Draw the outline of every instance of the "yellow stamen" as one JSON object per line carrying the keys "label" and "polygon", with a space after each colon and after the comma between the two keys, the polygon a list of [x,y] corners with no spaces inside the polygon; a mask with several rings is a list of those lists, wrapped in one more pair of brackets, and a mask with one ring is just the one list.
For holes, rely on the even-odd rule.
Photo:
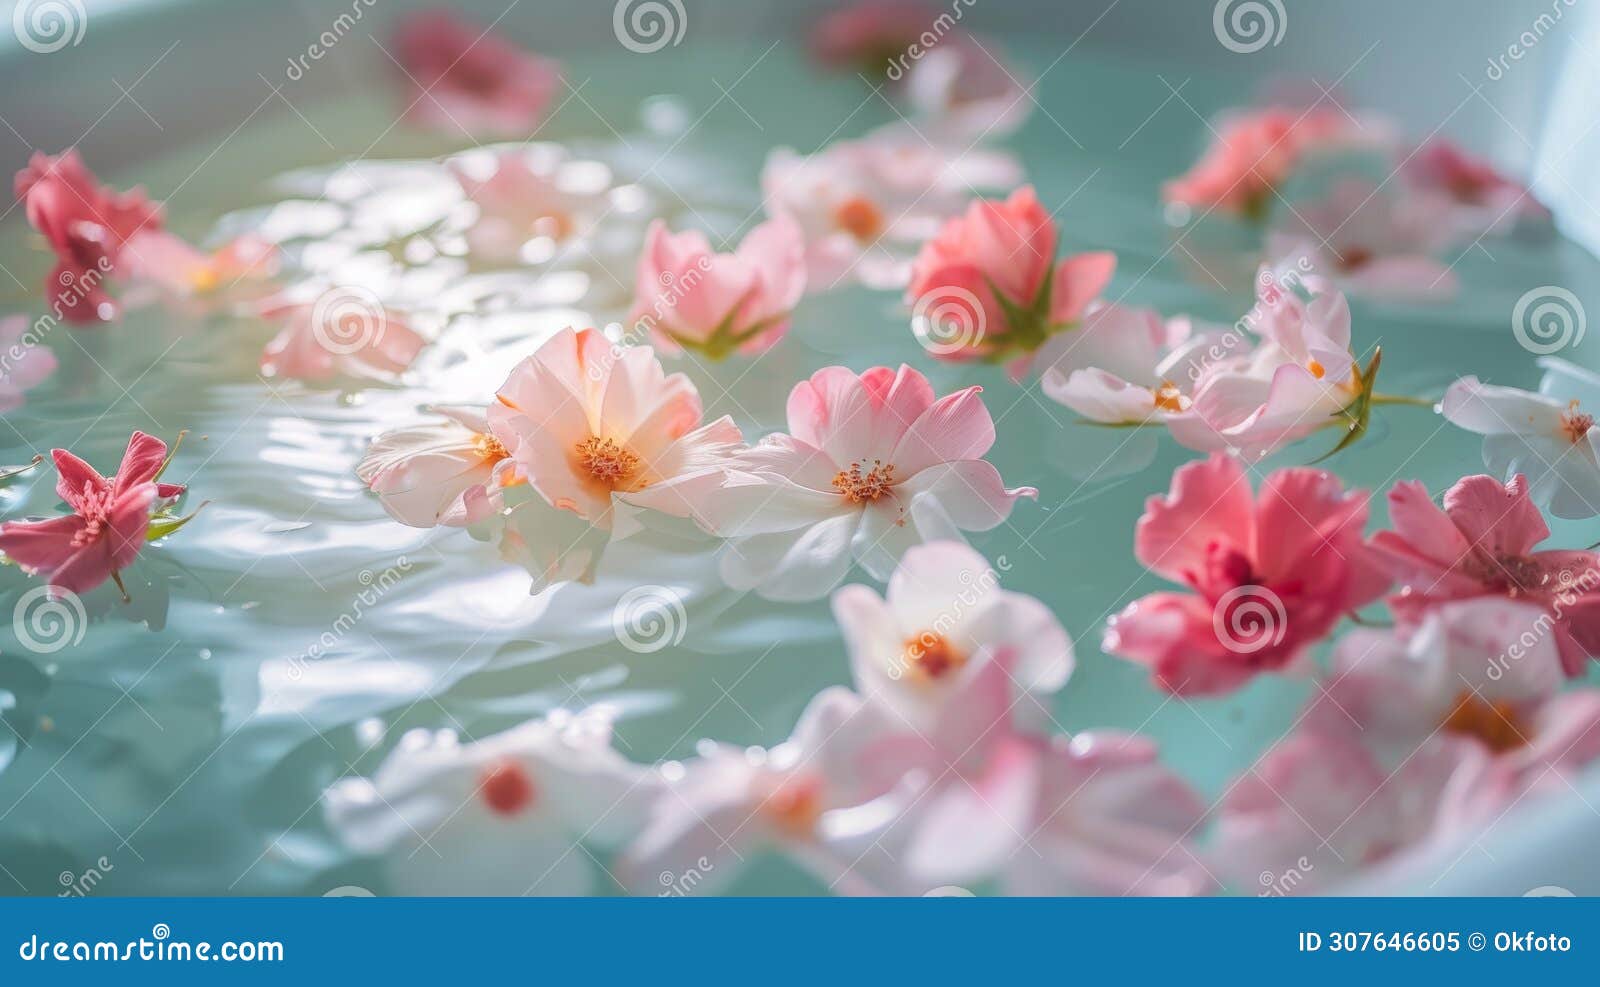
{"label": "yellow stamen", "polygon": [[835,225],[847,232],[863,243],[869,243],[875,240],[882,234],[885,223],[882,212],[868,199],[858,196],[844,201],[835,209],[833,217]]}
{"label": "yellow stamen", "polygon": [[902,651],[902,658],[913,677],[926,682],[938,681],[958,669],[966,663],[966,655],[956,648],[942,635],[929,630],[907,640]]}
{"label": "yellow stamen", "polygon": [[1486,702],[1472,693],[1462,695],[1441,725],[1441,729],[1450,733],[1474,738],[1481,742],[1492,752],[1496,754],[1526,746],[1526,734],[1514,708],[1506,701]]}
{"label": "yellow stamen", "polygon": [[580,465],[598,482],[616,490],[634,476],[639,466],[639,457],[609,439],[602,440],[597,437],[592,437],[576,445]]}
{"label": "yellow stamen", "polygon": [[863,461],[853,462],[848,470],[838,471],[832,481],[832,486],[854,503],[874,502],[887,493],[896,481],[893,464],[884,464],[879,460],[873,460],[870,470],[863,471]]}

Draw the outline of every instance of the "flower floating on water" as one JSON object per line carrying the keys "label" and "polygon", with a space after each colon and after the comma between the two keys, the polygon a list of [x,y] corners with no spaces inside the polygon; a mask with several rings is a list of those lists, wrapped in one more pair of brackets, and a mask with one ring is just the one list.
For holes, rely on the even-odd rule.
{"label": "flower floating on water", "polygon": [[651,338],[667,352],[682,347],[695,350],[712,359],[722,359],[736,350],[749,355],[772,347],[787,332],[793,307],[799,302],[806,286],[805,242],[797,222],[781,214],[750,230],[734,253],[714,253],[704,233],[694,229],[673,235],[659,219],[648,228],[636,275],[634,304],[629,323],[646,328]]}
{"label": "flower floating on water", "polygon": [[502,488],[520,481],[515,465],[502,442],[492,434],[486,408],[442,407],[433,408],[443,421],[385,433],[376,440],[357,468],[357,474],[380,498],[391,517],[413,527],[451,526],[460,527],[479,522],[502,510]]}
{"label": "flower floating on water", "polygon": [[1011,188],[1022,178],[1019,164],[1007,154],[978,150],[952,153],[914,138],[878,131],[860,140],[838,141],[811,155],[800,155],[785,147],[772,150],[761,175],[768,213],[793,216],[806,238],[807,288],[820,292],[850,277],[874,288],[903,288],[910,276],[910,262],[922,242],[935,234],[941,221],[960,212],[974,188]]}
{"label": "flower floating on water", "polygon": [[1443,196],[1451,202],[1459,232],[1468,237],[1515,228],[1519,223],[1548,224],[1551,214],[1526,186],[1502,174],[1489,162],[1471,154],[1447,139],[1433,138],[1406,156],[1401,165],[1401,175],[1411,186],[1419,191]]}
{"label": "flower floating on water", "polygon": [[265,292],[278,270],[280,259],[276,244],[254,236],[240,236],[209,253],[197,249],[179,237],[163,231],[141,233],[127,245],[122,255],[122,267],[129,278],[155,287],[171,299],[245,298]]}
{"label": "flower floating on water", "polygon": [[479,213],[466,235],[472,251],[490,260],[505,261],[517,259],[530,241],[546,240],[554,244],[564,243],[584,229],[596,207],[596,199],[567,186],[555,168],[541,168],[521,149],[489,155],[464,156],[447,161],[447,167],[460,184],[467,199],[475,205]]}
{"label": "flower floating on water", "polygon": [[1244,471],[1235,458],[1215,453],[1209,459],[1178,468],[1167,496],[1151,496],[1137,525],[1134,550],[1141,564],[1194,593],[1157,592],[1135,601],[1108,622],[1102,647],[1107,651],[1150,667],[1157,687],[1180,694],[1214,693],[1234,689],[1258,673],[1290,669],[1346,615],[1379,597],[1388,586],[1376,553],[1362,542],[1368,502],[1364,492],[1346,492],[1336,477],[1319,469],[1291,468],[1272,473],[1254,498]]}
{"label": "flower floating on water", "polygon": [[396,67],[406,104],[404,117],[409,123],[451,135],[475,137],[526,138],[538,127],[561,79],[557,64],[525,52],[503,38],[442,8],[413,13],[402,20],[394,38]]}
{"label": "flower floating on water", "polygon": [[1056,262],[1057,230],[1049,213],[1041,206],[1031,186],[1024,186],[1002,202],[977,200],[960,216],[948,220],[916,257],[905,301],[914,309],[914,325],[928,350],[940,358],[954,360],[978,358],[992,362],[1012,361],[1014,371],[1024,370],[1032,353],[1052,335],[1075,327],[1111,278],[1117,261],[1110,252],[1083,253]]}
{"label": "flower floating on water", "polygon": [[1529,498],[1560,518],[1582,519],[1600,515],[1600,431],[1594,428],[1596,412],[1600,412],[1600,376],[1559,358],[1543,357],[1537,362],[1546,370],[1537,393],[1483,383],[1475,376],[1464,377],[1448,387],[1440,406],[1444,417],[1457,426],[1484,436],[1483,453],[1484,463],[1499,477],[1528,476]]}
{"label": "flower floating on water", "polygon": [[1581,675],[1588,657],[1600,655],[1600,555],[1587,550],[1535,549],[1551,532],[1529,495],[1526,479],[1519,474],[1505,484],[1488,475],[1466,476],[1445,492],[1442,508],[1434,504],[1423,484],[1413,481],[1398,482],[1387,497],[1393,529],[1376,533],[1370,545],[1401,590],[1388,603],[1402,625],[1418,626],[1429,611],[1443,604],[1459,600],[1503,597],[1522,602],[1541,612],[1538,620],[1523,629],[1552,636],[1568,676]]}
{"label": "flower floating on water", "polygon": [[1210,363],[1239,354],[1240,337],[1209,329],[1196,330],[1194,323],[1184,316],[1164,321],[1154,310],[1108,305],[1091,310],[1079,331],[1053,336],[1037,353],[1034,363],[1041,368],[1041,388],[1047,396],[1075,411],[1087,420],[1104,424],[1141,424],[1191,412],[1194,388]]}
{"label": "flower floating on water", "polygon": [[1038,496],[1032,487],[1006,489],[996,468],[982,458],[995,442],[994,424],[976,385],[938,399],[924,375],[903,364],[898,370],[878,366],[859,375],[844,367],[823,368],[792,389],[787,408],[789,434],[776,433],[733,456],[726,481],[704,493],[699,514],[705,527],[731,541],[722,559],[722,577],[736,589],[753,589],[772,599],[795,600],[817,598],[838,584],[855,560],[879,581],[887,578],[906,549],[930,539],[960,539],[962,531],[986,531],[1004,522],[1018,498]]}
{"label": "flower floating on water", "polygon": [[342,377],[384,381],[394,380],[412,364],[427,340],[408,325],[402,317],[386,308],[372,292],[353,286],[331,288],[312,301],[292,301],[285,298],[270,299],[259,308],[261,317],[282,322],[283,326],[266,347],[259,362],[263,375],[326,382]]}
{"label": "flower floating on water", "polygon": [[38,341],[26,316],[15,315],[0,319],[0,412],[12,411],[24,405],[26,392],[40,385],[57,371],[57,361],[52,350]]}
{"label": "flower floating on water", "polygon": [[392,892],[401,894],[570,896],[592,892],[594,881],[588,854],[577,846],[584,839],[612,845],[638,824],[642,807],[654,790],[652,773],[627,761],[611,747],[612,712],[594,707],[576,715],[561,711],[478,741],[460,744],[450,732],[434,735],[408,734],[371,777],[340,780],[324,794],[324,813],[330,826],[352,851],[381,857]]}
{"label": "flower floating on water", "polygon": [[823,64],[834,68],[854,70],[874,79],[888,70],[892,61],[917,41],[942,11],[920,0],[861,0],[828,12],[819,19],[810,36],[810,49],[815,58]]}
{"label": "flower floating on water", "polygon": [[122,588],[118,572],[133,563],[147,541],[172,533],[193,517],[174,517],[167,510],[185,490],[183,485],[159,482],[170,459],[166,443],[138,430],[132,434],[118,471],[109,479],[66,449],[51,452],[58,471],[57,493],[74,513],[44,520],[7,521],[0,525],[0,553],[27,572],[45,577],[53,592],[83,594],[111,578]]}
{"label": "flower floating on water", "polygon": [[1424,301],[1448,299],[1459,287],[1453,271],[1434,257],[1456,239],[1442,199],[1431,195],[1394,193],[1358,179],[1340,180],[1324,200],[1297,205],[1281,229],[1269,233],[1266,258],[1277,263],[1305,257],[1307,265],[1351,293],[1385,299]]}

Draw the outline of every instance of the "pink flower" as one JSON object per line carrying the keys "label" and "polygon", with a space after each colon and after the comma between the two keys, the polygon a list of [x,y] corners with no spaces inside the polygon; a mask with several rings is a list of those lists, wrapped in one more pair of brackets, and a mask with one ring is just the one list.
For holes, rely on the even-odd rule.
{"label": "pink flower", "polygon": [[525,52],[504,39],[442,8],[414,13],[403,19],[394,37],[395,55],[407,104],[405,119],[416,126],[474,137],[526,138],[537,128],[561,78],[557,64]]}
{"label": "pink flower", "polygon": [[770,152],[761,176],[768,214],[792,216],[806,239],[807,284],[811,291],[823,291],[849,277],[872,287],[903,288],[910,276],[910,262],[922,242],[937,232],[940,222],[960,212],[974,188],[1012,188],[1020,179],[1020,165],[1007,154],[977,150],[955,153],[915,138],[879,130],[862,139],[836,142],[813,155],[799,155],[785,147]]}
{"label": "pink flower", "polygon": [[505,446],[492,434],[484,408],[436,407],[442,422],[383,433],[372,445],[356,470],[363,482],[379,496],[387,512],[402,523],[416,527],[449,526],[462,528],[495,514],[502,505],[501,488],[520,481]]}
{"label": "pink flower", "polygon": [[553,167],[540,167],[525,151],[505,151],[491,156],[464,156],[447,161],[447,167],[460,184],[467,199],[477,207],[478,215],[466,235],[473,251],[490,260],[503,261],[517,260],[530,241],[543,240],[550,244],[561,244],[579,233],[593,218],[591,214],[598,211],[595,198],[566,185]]}
{"label": "pink flower", "polygon": [[802,712],[790,738],[768,750],[708,742],[699,745],[700,754],[663,786],[639,835],[616,862],[616,873],[623,886],[635,892],[662,893],[661,874],[696,876],[677,893],[715,894],[728,886],[749,859],[762,850],[779,849],[833,889],[842,893],[881,893],[899,890],[860,870],[867,849],[890,821],[869,807],[882,790],[871,785],[859,770],[864,749],[882,735],[886,724],[860,698],[846,689],[834,687],[817,694]]}
{"label": "pink flower", "polygon": [[341,377],[386,381],[396,379],[418,355],[427,341],[394,313],[386,309],[370,291],[355,287],[331,288],[311,303],[270,298],[259,311],[263,317],[284,321],[284,326],[265,348],[260,363],[263,375],[326,382]]}
{"label": "pink flower", "polygon": [[1011,691],[1037,699],[1058,691],[1068,680],[1074,665],[1072,643],[1051,611],[1035,598],[999,589],[999,575],[978,552],[960,542],[933,542],[908,549],[889,580],[886,599],[865,585],[844,586],[833,594],[831,607],[845,637],[857,690],[956,757],[974,748],[993,723],[995,711],[984,704],[963,701],[971,694],[968,687],[990,661],[1004,663],[1011,688],[1003,691],[1007,712],[1012,704]]}
{"label": "pink flower", "polygon": [[378,858],[393,893],[423,895],[574,896],[593,892],[594,868],[580,840],[615,846],[638,823],[659,786],[651,772],[629,762],[611,746],[613,710],[594,706],[575,715],[562,710],[477,741],[462,744],[450,730],[426,736],[410,732],[371,778],[344,778],[327,790],[322,804],[329,827],[351,851]]}
{"label": "pink flower", "polygon": [[836,586],[855,560],[877,579],[886,579],[906,549],[930,539],[960,540],[960,531],[987,531],[1006,520],[1017,498],[1038,496],[1032,487],[1005,489],[997,470],[983,458],[995,440],[994,424],[975,386],[937,399],[924,375],[905,365],[897,370],[878,366],[859,375],[844,367],[826,367],[792,389],[787,406],[789,434],[776,433],[735,456],[727,480],[704,494],[700,516],[705,528],[731,541],[722,559],[722,575],[730,586],[776,599],[812,599]]}
{"label": "pink flower", "polygon": [[1550,534],[1544,518],[1529,497],[1525,478],[1519,474],[1506,484],[1484,474],[1462,478],[1444,494],[1442,509],[1434,504],[1425,487],[1416,481],[1399,482],[1387,495],[1393,530],[1379,532],[1370,540],[1379,560],[1402,590],[1388,601],[1400,622],[1417,627],[1430,609],[1455,600],[1505,596],[1543,612],[1538,624],[1548,626],[1568,676],[1581,675],[1587,657],[1600,655],[1600,554],[1583,550],[1533,549]]}
{"label": "pink flower", "polygon": [[720,483],[730,455],[743,444],[741,434],[727,416],[702,426],[700,396],[685,374],[667,375],[650,347],[617,347],[596,330],[562,330],[514,368],[501,387],[488,417],[492,433],[504,446],[518,470],[547,502],[607,530],[613,526],[613,499],[680,517],[699,517],[704,487]]}
{"label": "pink flower", "polygon": [[818,61],[830,67],[858,71],[873,79],[888,71],[891,60],[906,51],[933,23],[942,11],[918,0],[860,0],[830,11],[819,19],[810,36],[810,51]]}
{"label": "pink flower", "polygon": [[55,373],[58,363],[52,350],[36,340],[31,331],[32,325],[26,316],[15,315],[0,319],[0,413],[12,411],[25,404],[24,393],[38,386]]}
{"label": "pink flower", "polygon": [[1199,330],[1187,316],[1164,320],[1156,311],[1107,304],[1091,310],[1078,331],[1053,336],[1036,353],[1034,364],[1042,368],[1041,387],[1046,395],[1092,421],[1108,424],[1136,424],[1189,413],[1194,388],[1211,364],[1249,352],[1240,337],[1207,327]]}
{"label": "pink flower", "polygon": [[974,200],[964,215],[947,220],[936,237],[926,243],[915,260],[906,300],[923,319],[935,323],[918,331],[937,340],[953,340],[928,347],[935,356],[953,360],[977,358],[993,361],[1027,357],[1052,334],[1074,327],[1109,280],[1115,268],[1115,255],[1105,252],[1078,254],[1056,263],[1057,230],[1049,213],[1040,205],[1031,186],[1023,186],[1004,201]]}
{"label": "pink flower", "polygon": [[981,42],[962,36],[949,36],[906,67],[902,92],[916,122],[902,123],[899,129],[912,130],[939,145],[967,148],[989,139],[1001,139],[1014,133],[1025,123],[1036,101],[1020,78],[1020,70],[999,58],[999,46],[991,40]]}
{"label": "pink flower", "polygon": [[760,352],[774,345],[788,329],[791,312],[805,290],[804,237],[795,221],[781,214],[752,229],[733,254],[714,253],[705,235],[696,229],[673,235],[659,219],[650,225],[637,270],[631,323],[646,327],[654,341],[665,349],[691,348],[719,360],[735,350],[748,354]]}
{"label": "pink flower", "polygon": [[182,494],[184,486],[157,482],[168,456],[165,442],[137,430],[130,438],[123,460],[113,478],[102,477],[93,467],[64,449],[52,450],[58,472],[57,493],[74,512],[68,515],[37,521],[10,521],[0,524],[0,552],[29,573],[45,576],[53,591],[81,594],[93,589],[132,563],[144,546],[153,506]]}
{"label": "pink flower", "polygon": [[1257,673],[1291,668],[1348,613],[1377,598],[1388,585],[1361,536],[1368,512],[1364,492],[1346,492],[1333,474],[1309,468],[1282,469],[1270,475],[1255,499],[1240,464],[1230,456],[1218,454],[1176,470],[1168,496],[1150,498],[1135,531],[1135,556],[1151,570],[1195,593],[1157,592],[1132,603],[1106,625],[1104,649],[1150,667],[1156,686],[1178,694],[1213,693],[1234,689]]}
{"label": "pink flower", "polygon": [[1197,209],[1216,210],[1257,220],[1265,216],[1274,190],[1283,183],[1311,150],[1354,138],[1353,129],[1343,111],[1332,106],[1301,111],[1278,107],[1231,114],[1219,122],[1213,142],[1189,171],[1167,182],[1162,189],[1163,200]]}
{"label": "pink flower", "polygon": [[1458,282],[1451,268],[1434,258],[1458,236],[1448,219],[1448,206],[1439,196],[1422,193],[1394,193],[1358,179],[1338,181],[1324,200],[1297,205],[1287,216],[1284,226],[1267,236],[1267,259],[1276,263],[1301,258],[1313,269],[1351,293],[1383,299],[1425,301],[1448,299],[1457,291]]}
{"label": "pink flower", "polygon": [[240,236],[209,253],[198,250],[182,239],[165,231],[141,232],[127,243],[121,257],[120,274],[133,281],[154,286],[171,299],[246,299],[265,290],[278,269],[281,258],[275,244],[253,235]]}
{"label": "pink flower", "polygon": [[118,307],[106,289],[105,281],[116,269],[126,243],[138,234],[161,230],[160,206],[151,202],[140,189],[121,194],[99,184],[72,148],[55,158],[35,152],[27,167],[17,173],[14,185],[17,198],[23,202],[29,223],[43,235],[58,260],[45,285],[45,293],[67,320],[74,322],[106,322],[117,318]]}
{"label": "pink flower", "polygon": [[1351,348],[1350,310],[1343,295],[1326,289],[1325,281],[1305,278],[1305,286],[1319,291],[1308,300],[1281,283],[1278,277],[1264,268],[1257,282],[1257,303],[1241,321],[1260,334],[1260,345],[1250,345],[1239,329],[1231,330],[1215,347],[1187,356],[1189,366],[1196,366],[1187,413],[1167,416],[1165,420],[1174,437],[1185,446],[1202,451],[1232,451],[1248,460],[1256,460],[1285,445],[1329,427],[1354,425],[1354,419],[1346,413],[1363,391]]}
{"label": "pink flower", "polygon": [[1513,226],[1520,220],[1548,223],[1550,213],[1526,186],[1502,174],[1488,161],[1471,155],[1455,143],[1443,138],[1434,138],[1413,151],[1401,164],[1402,176],[1416,188],[1446,197],[1455,205],[1454,213],[1462,233],[1468,236],[1498,232]]}

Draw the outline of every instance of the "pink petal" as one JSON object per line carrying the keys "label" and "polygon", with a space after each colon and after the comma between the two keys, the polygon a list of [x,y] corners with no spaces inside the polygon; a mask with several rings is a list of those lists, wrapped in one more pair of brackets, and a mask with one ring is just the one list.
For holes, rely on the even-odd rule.
{"label": "pink petal", "polygon": [[1095,252],[1074,255],[1065,259],[1056,267],[1052,291],[1050,320],[1055,324],[1077,323],[1092,301],[1098,298],[1113,275],[1116,267],[1116,254],[1109,252]]}
{"label": "pink petal", "polygon": [[1151,496],[1136,528],[1134,552],[1141,564],[1175,582],[1194,584],[1204,569],[1209,546],[1217,542],[1244,550],[1253,543],[1254,520],[1251,489],[1240,465],[1231,457],[1217,452],[1206,460],[1185,465],[1174,472],[1171,490],[1165,497]]}

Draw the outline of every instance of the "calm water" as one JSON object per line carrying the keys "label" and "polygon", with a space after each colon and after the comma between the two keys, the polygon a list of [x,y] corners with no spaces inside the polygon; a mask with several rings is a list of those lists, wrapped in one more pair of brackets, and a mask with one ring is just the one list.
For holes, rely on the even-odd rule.
{"label": "calm water", "polygon": [[[514,363],[560,326],[611,323],[625,314],[638,234],[652,216],[729,235],[755,219],[758,173],[768,146],[789,143],[806,151],[895,118],[851,79],[817,82],[786,43],[761,58],[765,45],[725,50],[652,58],[568,59],[573,79],[592,79],[542,133],[612,185],[615,208],[592,253],[512,274],[468,267],[453,251],[452,187],[431,156],[462,149],[385,129],[394,113],[386,100],[262,112],[219,149],[210,141],[130,174],[90,161],[113,184],[145,183],[186,235],[256,226],[279,238],[301,267],[370,286],[440,336],[401,385],[349,392],[258,378],[257,358],[273,327],[247,320],[142,309],[109,330],[53,333],[61,372],[0,426],[0,463],[18,463],[59,444],[109,470],[133,428],[168,436],[192,430],[170,474],[212,505],[182,534],[147,552],[127,575],[134,603],[124,607],[109,586],[89,595],[82,639],[42,656],[0,629],[0,890],[52,895],[91,866],[104,873],[98,893],[321,894],[341,884],[384,890],[376,866],[347,856],[320,821],[319,793],[341,774],[369,772],[407,729],[444,728],[479,737],[553,708],[607,701],[622,708],[619,747],[639,761],[688,756],[702,735],[750,745],[781,740],[810,696],[848,673],[826,602],[778,607],[719,588],[707,539],[667,526],[611,552],[596,584],[529,597],[526,574],[462,531],[419,532],[389,520],[352,474],[369,438],[431,401],[484,401]],[[1146,495],[1166,489],[1171,470],[1192,455],[1161,436],[1072,426],[1068,411],[990,371],[934,365],[915,344],[895,297],[850,287],[803,302],[788,340],[758,363],[680,364],[701,388],[708,418],[731,413],[751,439],[780,426],[788,387],[822,365],[913,362],[942,390],[979,381],[1000,427],[993,458],[1009,483],[1038,485],[1042,497],[974,544],[1011,566],[1004,585],[1045,599],[1078,642],[1079,672],[1058,700],[1057,718],[1068,730],[1111,725],[1155,734],[1178,769],[1212,795],[1292,720],[1307,683],[1267,679],[1226,700],[1176,701],[1151,690],[1138,670],[1097,650],[1103,618],[1159,584],[1131,558],[1132,529]],[[1204,129],[1176,100],[1136,134],[1133,129],[1167,94],[1151,67],[1105,64],[1075,55],[1052,70],[1037,94],[1048,109],[1011,142],[1047,205],[1060,210],[1065,249],[1111,248],[1121,257],[1110,297],[1231,323],[1249,306],[1248,280],[1223,290],[1203,272],[1249,274],[1215,230],[1179,236],[1162,221],[1156,186],[1191,160]],[[1383,392],[1434,395],[1461,373],[1531,387],[1538,373],[1509,330],[1515,299],[1538,284],[1595,285],[1595,261],[1574,245],[1497,242],[1460,260],[1461,297],[1440,307],[1385,307],[1354,300],[1356,349],[1384,345]],[[1479,441],[1422,408],[1379,409],[1370,438],[1329,463],[1349,484],[1379,490],[1412,477],[1436,491],[1479,467]],[[638,582],[676,586],[691,600],[681,646],[633,655],[611,633],[612,602]],[[38,471],[0,490],[5,516],[54,512],[53,471]],[[13,212],[0,256],[31,287],[49,266]],[[812,891],[811,881],[774,859],[749,871],[735,891]],[[1196,78],[1183,95],[1207,114],[1249,94]],[[1332,446],[1331,434],[1283,452],[1270,465],[1305,463]],[[3,613],[33,584],[11,569],[0,573]],[[1594,523],[1558,526],[1557,539],[1582,546],[1600,536]],[[686,87],[680,96],[638,103],[665,80]],[[708,80],[735,80],[760,59],[727,101]],[[1594,367],[1595,342],[1563,354]],[[8,308],[37,315],[37,302],[15,298]],[[370,148],[366,166],[331,170]]]}

